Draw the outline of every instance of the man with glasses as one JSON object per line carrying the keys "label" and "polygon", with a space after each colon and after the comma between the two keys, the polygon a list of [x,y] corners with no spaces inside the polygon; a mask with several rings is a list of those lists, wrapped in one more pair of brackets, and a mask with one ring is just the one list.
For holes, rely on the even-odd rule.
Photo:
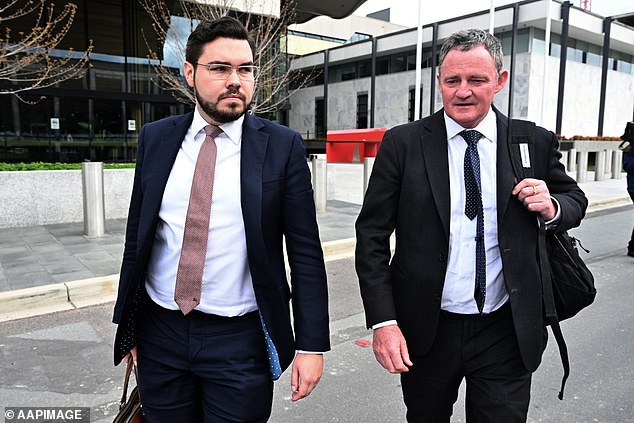
{"label": "man with glasses", "polygon": [[[128,220],[123,261],[113,321],[118,324],[114,350],[116,365],[125,357],[138,363],[139,385],[145,416],[151,422],[266,422],[271,412],[273,383],[292,362],[291,396],[294,401],[309,395],[321,377],[324,351],[329,350],[326,274],[316,221],[309,171],[301,137],[289,129],[249,114],[256,76],[253,42],[244,26],[235,19],[226,17],[213,21],[200,23],[188,38],[184,68],[186,80],[195,93],[196,111],[144,125],[139,136],[136,171]],[[283,253],[284,238],[291,274],[289,287]],[[294,325],[289,316],[291,299]]]}

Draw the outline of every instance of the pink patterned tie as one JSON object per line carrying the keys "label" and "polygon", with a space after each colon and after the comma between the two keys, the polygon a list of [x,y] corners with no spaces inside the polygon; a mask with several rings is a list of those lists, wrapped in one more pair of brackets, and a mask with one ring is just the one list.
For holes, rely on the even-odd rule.
{"label": "pink patterned tie", "polygon": [[210,215],[217,150],[214,138],[223,131],[216,125],[207,125],[204,129],[206,133],[206,137],[200,150],[196,163],[190,195],[184,230],[183,241],[177,275],[174,299],[185,316],[192,311],[200,302],[203,273],[208,240]]}

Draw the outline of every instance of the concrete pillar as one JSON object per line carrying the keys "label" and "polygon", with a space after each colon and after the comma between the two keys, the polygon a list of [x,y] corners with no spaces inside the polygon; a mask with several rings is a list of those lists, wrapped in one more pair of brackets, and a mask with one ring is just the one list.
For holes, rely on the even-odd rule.
{"label": "concrete pillar", "polygon": [[363,191],[364,197],[367,190],[368,185],[371,174],[375,160],[375,157],[365,157],[364,159],[363,178]]}
{"label": "concrete pillar", "polygon": [[560,161],[564,167],[564,168],[567,172],[568,168],[568,151],[560,151],[561,155]]}
{"label": "concrete pillar", "polygon": [[577,152],[575,148],[571,148],[569,151],[569,164],[567,169],[571,172],[575,172],[577,169]]}
{"label": "concrete pillar", "polygon": [[622,156],[623,152],[620,150],[615,150],[612,156],[612,179],[621,179],[622,175],[621,170],[622,172]]}
{"label": "concrete pillar", "polygon": [[103,166],[103,162],[83,162],[81,166],[82,180],[83,204],[84,234],[89,237],[100,237],[104,235],[105,231],[105,212],[104,189]]}
{"label": "concrete pillar", "polygon": [[577,174],[576,182],[581,183],[586,182],[586,177],[588,161],[588,151],[583,151],[578,153],[578,162],[576,165],[576,176]]}
{"label": "concrete pillar", "polygon": [[326,154],[314,154],[310,156],[312,169],[312,183],[313,187],[316,212],[321,213],[326,211],[327,203],[327,167]]}
{"label": "concrete pillar", "polygon": [[596,151],[595,164],[595,181],[603,181],[605,178],[605,170],[606,154],[606,150]]}
{"label": "concrete pillar", "polygon": [[614,151],[615,150],[606,150],[605,170],[606,177],[612,173],[612,158]]}

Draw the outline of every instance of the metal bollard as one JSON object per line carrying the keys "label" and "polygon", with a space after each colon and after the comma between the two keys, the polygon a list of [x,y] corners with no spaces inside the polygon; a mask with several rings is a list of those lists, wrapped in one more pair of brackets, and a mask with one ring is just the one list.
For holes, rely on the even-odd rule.
{"label": "metal bollard", "polygon": [[595,181],[603,181],[605,178],[605,168],[606,154],[605,150],[596,152],[595,160]]}
{"label": "metal bollard", "polygon": [[611,174],[612,179],[621,179],[622,175],[622,168],[623,166],[622,162],[622,158],[623,152],[620,150],[615,150],[612,156],[612,176]]}
{"label": "metal bollard", "polygon": [[576,166],[576,173],[577,177],[576,180],[578,183],[582,183],[586,182],[587,178],[588,157],[588,151],[580,151],[579,154],[578,162]]}
{"label": "metal bollard", "polygon": [[375,157],[365,157],[364,159],[363,178],[363,191],[364,197],[367,190],[368,185],[371,174],[375,160]]}
{"label": "metal bollard", "polygon": [[103,162],[84,162],[81,167],[82,177],[83,205],[84,229],[84,234],[89,237],[99,237],[104,235],[105,231],[105,212],[104,191]]}
{"label": "metal bollard", "polygon": [[315,205],[316,212],[321,213],[326,211],[327,203],[327,167],[326,154],[314,154],[310,155],[312,170],[312,181]]}

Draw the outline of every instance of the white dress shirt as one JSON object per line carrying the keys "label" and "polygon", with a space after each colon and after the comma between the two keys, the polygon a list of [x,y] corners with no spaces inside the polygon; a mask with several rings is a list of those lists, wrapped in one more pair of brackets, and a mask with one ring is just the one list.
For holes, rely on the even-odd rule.
{"label": "white dress shirt", "polygon": [[[477,219],[470,220],[465,214],[464,157],[468,143],[458,134],[465,129],[445,114],[445,124],[447,132],[451,214],[450,219],[449,252],[447,268],[441,302],[441,309],[455,313],[468,314],[478,314],[478,309],[474,297],[475,281],[476,231]],[[496,170],[497,156],[497,126],[495,114],[491,108],[486,116],[474,129],[484,135],[477,143],[480,165],[483,210],[484,214],[484,240],[486,259],[486,293],[483,313],[489,313],[501,307],[508,299],[502,269],[502,262],[498,245],[497,210],[497,174]]]}
{"label": "white dress shirt", "polygon": [[[202,283],[201,302],[195,309],[206,313],[227,316],[238,316],[258,309],[253,288],[248,262],[245,232],[241,206],[240,162],[243,116],[236,120],[219,126],[224,131],[215,138],[217,154],[209,229],[209,235]],[[167,309],[179,310],[174,298],[176,277],[183,239],[184,227],[196,161],[205,136],[204,128],[207,124],[196,109],[192,123],[183,141],[167,181],[159,213],[159,221],[148,266],[146,286],[149,295],[153,301]]]}

